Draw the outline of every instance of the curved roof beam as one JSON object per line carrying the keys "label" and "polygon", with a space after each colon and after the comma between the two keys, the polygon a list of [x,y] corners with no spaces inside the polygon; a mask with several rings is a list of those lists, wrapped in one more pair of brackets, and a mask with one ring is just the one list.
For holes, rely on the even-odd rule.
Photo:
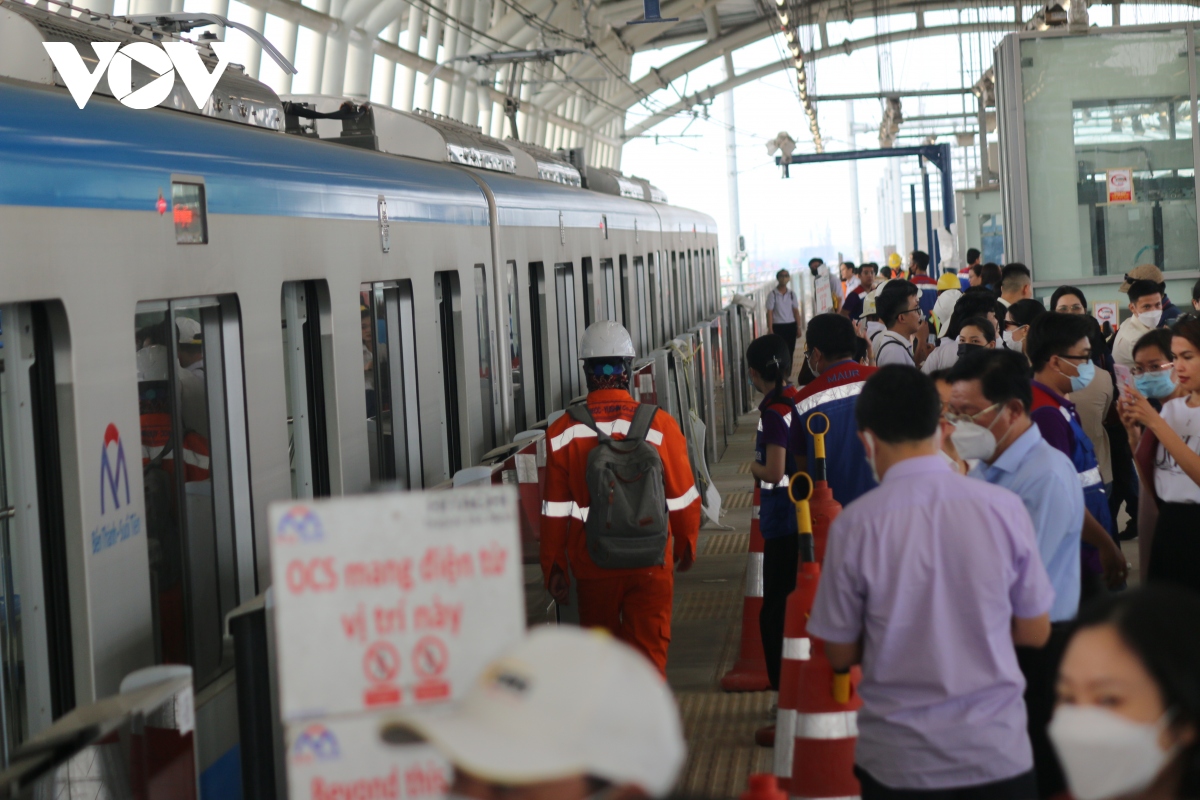
{"label": "curved roof beam", "polygon": [[[627,109],[659,89],[665,88],[673,81],[693,70],[713,60],[721,57],[726,50],[735,50],[769,37],[777,32],[773,26],[763,20],[729,32],[716,39],[694,49],[657,69],[652,69],[644,76],[630,86],[625,86],[610,99],[611,104],[623,109]],[[617,114],[611,108],[597,107],[592,109],[584,119],[586,125],[599,125]]]}
{"label": "curved roof beam", "polygon": [[[739,86],[755,81],[779,71],[793,68],[792,62],[782,60],[764,65],[703,89],[664,109],[626,129],[626,138],[635,137],[681,112]],[[998,27],[995,23],[971,23],[921,28],[881,34],[812,51],[806,54],[806,60],[817,60],[840,55],[846,55],[856,49],[875,47],[888,43],[948,35],[992,32]]]}

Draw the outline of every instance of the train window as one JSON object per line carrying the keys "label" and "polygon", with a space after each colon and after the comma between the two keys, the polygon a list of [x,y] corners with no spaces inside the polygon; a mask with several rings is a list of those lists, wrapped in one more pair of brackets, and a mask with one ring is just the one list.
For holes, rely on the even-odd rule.
{"label": "train window", "polygon": [[546,388],[546,376],[549,372],[548,315],[544,268],[542,262],[534,262],[529,265],[530,319],[532,343],[532,362],[534,382],[534,408],[537,422],[547,419]]}
{"label": "train window", "polygon": [[557,263],[555,267],[555,287],[556,295],[562,404],[564,408],[579,394],[579,386],[578,347],[579,337],[576,325],[574,280],[572,263]]}
{"label": "train window", "polygon": [[617,288],[612,259],[600,259],[603,285],[603,307],[601,318],[606,320],[617,321],[618,317],[617,305],[618,301]]}
{"label": "train window", "polygon": [[292,492],[294,499],[327,496],[331,493],[326,422],[326,408],[333,405],[332,384],[326,380],[332,347],[328,287],[326,281],[285,282],[282,291],[282,327]]}
{"label": "train window", "polygon": [[521,343],[522,339],[518,279],[516,261],[509,261],[506,268],[507,276],[507,302],[509,318],[509,355],[513,389],[514,421],[518,432],[526,429],[527,421],[525,402]]}
{"label": "train window", "polygon": [[[64,508],[63,457],[74,458],[72,443],[60,440],[59,416],[73,417],[69,334],[64,308],[55,302],[0,306],[0,667],[0,766],[9,766],[13,749],[74,707],[74,672],[70,620],[67,535]],[[130,513],[127,469],[120,508],[111,501],[106,506],[115,519]],[[116,458],[119,441],[105,452]]]}
{"label": "train window", "polygon": [[583,257],[581,261],[583,276],[584,310],[584,316],[585,328],[591,325],[595,318],[596,287],[591,257]]}
{"label": "train window", "polygon": [[463,467],[460,407],[459,399],[465,395],[460,366],[463,362],[461,336],[461,299],[457,271],[443,271],[435,273],[435,287],[441,345],[444,410],[443,419],[443,452],[444,478],[450,478]]}
{"label": "train window", "polygon": [[359,294],[370,474],[373,483],[393,483],[402,488],[416,489],[423,485],[419,416],[417,398],[417,373],[414,304],[411,281],[363,283]]}
{"label": "train window", "polygon": [[636,331],[631,330],[630,325],[630,310],[633,300],[630,294],[631,289],[629,280],[627,259],[625,255],[619,255],[620,300],[621,304],[621,320],[622,324],[631,334],[631,338],[637,335]]}
{"label": "train window", "polygon": [[191,664],[197,688],[203,688],[233,665],[223,660],[223,621],[230,610],[256,593],[240,324],[236,298],[222,297],[138,303],[135,313],[136,352],[146,526],[150,557],[155,649],[159,662]]}
{"label": "train window", "polygon": [[637,296],[638,328],[638,338],[641,355],[645,356],[654,347],[649,320],[650,314],[649,308],[650,304],[647,274],[642,256],[634,256],[635,287]]}
{"label": "train window", "polygon": [[205,188],[202,183],[194,182],[172,181],[172,208],[177,244],[207,244]]}
{"label": "train window", "polygon": [[659,261],[656,254],[652,252],[648,255],[649,263],[649,310],[651,323],[649,341],[651,347],[658,347],[665,339],[663,332],[661,297],[661,279]]}
{"label": "train window", "polygon": [[483,264],[475,264],[474,270],[475,300],[479,365],[480,395],[483,414],[482,422],[483,444],[484,453],[495,447],[495,417],[493,383],[493,371],[491,363],[491,341],[486,269]]}

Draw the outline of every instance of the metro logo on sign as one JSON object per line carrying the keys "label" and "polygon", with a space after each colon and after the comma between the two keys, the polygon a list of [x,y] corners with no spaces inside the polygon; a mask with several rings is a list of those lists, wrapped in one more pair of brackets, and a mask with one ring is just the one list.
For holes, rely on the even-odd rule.
{"label": "metro logo on sign", "polygon": [[308,508],[304,506],[295,506],[287,511],[280,520],[276,528],[278,541],[282,543],[311,542],[321,541],[325,536],[319,518]]}
{"label": "metro logo on sign", "polygon": [[306,727],[297,737],[292,749],[293,760],[299,763],[307,763],[313,761],[337,760],[341,755],[338,740],[330,729],[324,725],[318,723]]}
{"label": "metro logo on sign", "polygon": [[[89,71],[74,44],[67,42],[43,42],[44,47],[80,110],[85,107],[107,70],[109,90],[115,98],[127,107],[142,110],[156,107],[169,97],[174,85],[176,72],[198,107],[204,107],[230,62],[230,45],[226,42],[214,41],[207,44],[218,57],[218,63],[210,74],[194,45],[188,42],[164,42],[158,45],[147,42],[134,42],[121,46],[119,42],[91,42],[97,61],[95,71]],[[132,86],[132,66],[135,61],[159,76],[135,91]]]}

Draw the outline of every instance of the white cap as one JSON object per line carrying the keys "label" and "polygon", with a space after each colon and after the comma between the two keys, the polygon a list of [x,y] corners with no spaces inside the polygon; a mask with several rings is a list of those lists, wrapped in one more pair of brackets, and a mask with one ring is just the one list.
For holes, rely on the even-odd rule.
{"label": "white cap", "polygon": [[636,354],[630,334],[621,324],[610,320],[602,320],[589,325],[583,335],[580,347],[580,359],[611,357],[620,357],[635,358]]}
{"label": "white cap", "polygon": [[175,320],[178,339],[177,340],[179,344],[184,344],[199,345],[203,343],[201,326],[199,322],[189,317],[179,316]]}
{"label": "white cap", "polygon": [[137,351],[136,357],[137,377],[138,382],[153,381],[166,381],[168,377],[168,360],[169,356],[167,348],[163,345],[150,345]]}
{"label": "white cap", "polygon": [[384,726],[384,740],[394,740],[410,729],[432,742],[458,767],[480,779],[510,785],[522,785],[580,775],[598,778],[616,785],[634,784],[651,796],[665,796],[673,786],[687,754],[676,702],[659,673],[641,654],[602,631],[550,625],[536,629],[486,668],[458,705],[439,715],[435,709],[411,712]]}

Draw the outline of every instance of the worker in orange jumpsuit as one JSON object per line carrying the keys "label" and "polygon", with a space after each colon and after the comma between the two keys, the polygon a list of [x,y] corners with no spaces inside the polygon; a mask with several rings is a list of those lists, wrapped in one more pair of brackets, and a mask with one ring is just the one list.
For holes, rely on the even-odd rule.
{"label": "worker in orange jumpsuit", "polygon": [[[549,426],[541,528],[540,557],[547,588],[558,603],[568,602],[571,574],[576,581],[581,626],[604,628],[643,653],[665,674],[670,632],[674,570],[687,571],[695,561],[700,519],[700,497],[694,481],[685,440],[677,422],[660,408],[654,416],[644,441],[656,448],[663,465],[663,488],[668,514],[668,535],[661,565],[632,569],[609,569],[598,566],[589,555],[584,524],[591,504],[586,479],[588,456],[599,440],[596,431],[566,413]],[[588,327],[582,338],[580,352],[588,388],[587,407],[598,429],[616,440],[625,438],[639,404],[627,391],[635,350],[628,332],[615,321],[599,321]]]}

